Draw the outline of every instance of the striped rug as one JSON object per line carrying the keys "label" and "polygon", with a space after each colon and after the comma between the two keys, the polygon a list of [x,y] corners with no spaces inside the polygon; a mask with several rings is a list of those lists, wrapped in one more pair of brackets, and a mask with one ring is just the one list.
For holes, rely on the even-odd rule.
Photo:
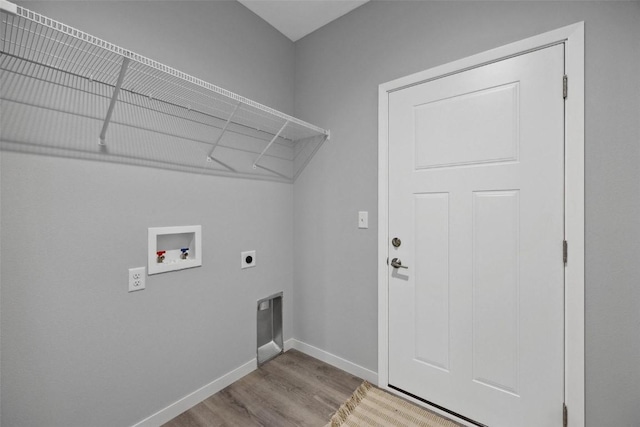
{"label": "striped rug", "polygon": [[460,427],[457,423],[450,421],[400,398],[375,387],[365,381],[338,410],[325,427],[385,427],[389,426],[408,427]]}

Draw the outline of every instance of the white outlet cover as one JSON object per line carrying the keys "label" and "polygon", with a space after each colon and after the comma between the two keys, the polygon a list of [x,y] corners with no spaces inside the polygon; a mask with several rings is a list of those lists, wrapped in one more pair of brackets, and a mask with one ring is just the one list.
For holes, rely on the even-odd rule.
{"label": "white outlet cover", "polygon": [[241,269],[249,268],[257,266],[256,265],[256,252],[257,251],[253,250],[251,251],[247,251],[241,252]]}
{"label": "white outlet cover", "polygon": [[130,268],[128,278],[129,276],[129,292],[132,292],[145,289],[146,281],[146,267],[140,267],[138,268]]}

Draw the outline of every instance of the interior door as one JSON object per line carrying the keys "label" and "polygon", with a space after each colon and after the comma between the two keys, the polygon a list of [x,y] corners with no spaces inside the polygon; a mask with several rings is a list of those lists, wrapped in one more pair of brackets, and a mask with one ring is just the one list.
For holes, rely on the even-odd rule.
{"label": "interior door", "polygon": [[564,378],[564,274],[563,251],[564,229],[564,46],[560,44],[395,91],[389,98],[389,385],[481,424],[496,427],[561,426]]}

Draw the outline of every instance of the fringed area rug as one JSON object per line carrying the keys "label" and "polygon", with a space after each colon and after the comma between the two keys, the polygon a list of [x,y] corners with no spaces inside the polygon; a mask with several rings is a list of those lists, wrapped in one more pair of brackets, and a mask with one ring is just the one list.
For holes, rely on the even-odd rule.
{"label": "fringed area rug", "polygon": [[443,418],[429,411],[375,387],[365,381],[338,410],[325,427],[385,427],[389,426],[408,427],[459,427],[459,425],[449,420]]}

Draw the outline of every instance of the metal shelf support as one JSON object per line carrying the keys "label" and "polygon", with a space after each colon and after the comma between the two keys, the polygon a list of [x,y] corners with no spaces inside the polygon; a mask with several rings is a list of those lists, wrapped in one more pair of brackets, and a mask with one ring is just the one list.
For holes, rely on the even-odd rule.
{"label": "metal shelf support", "polygon": [[264,149],[254,162],[253,165],[253,169],[257,169],[258,163],[267,151],[280,135],[289,123],[288,119],[269,143]]}
{"label": "metal shelf support", "polygon": [[299,175],[309,162],[311,159],[313,157],[323,144],[325,142],[329,140],[330,140],[330,131],[328,131],[323,135],[321,140],[315,147],[311,153],[306,159],[302,165],[298,169],[294,174],[293,179],[293,181],[295,181]]}
{"label": "metal shelf support", "polygon": [[130,60],[128,57],[123,57],[121,68],[118,77],[117,82],[112,95],[109,107],[107,113],[100,135],[99,145],[104,146],[105,144],[106,134],[118,97]]}
{"label": "metal shelf support", "polygon": [[215,142],[212,147],[207,157],[207,162],[211,162],[213,161],[213,157],[212,156],[215,149],[218,145],[226,131],[232,119],[241,105],[242,105],[242,102],[238,102],[231,113],[222,129],[220,134]]}

